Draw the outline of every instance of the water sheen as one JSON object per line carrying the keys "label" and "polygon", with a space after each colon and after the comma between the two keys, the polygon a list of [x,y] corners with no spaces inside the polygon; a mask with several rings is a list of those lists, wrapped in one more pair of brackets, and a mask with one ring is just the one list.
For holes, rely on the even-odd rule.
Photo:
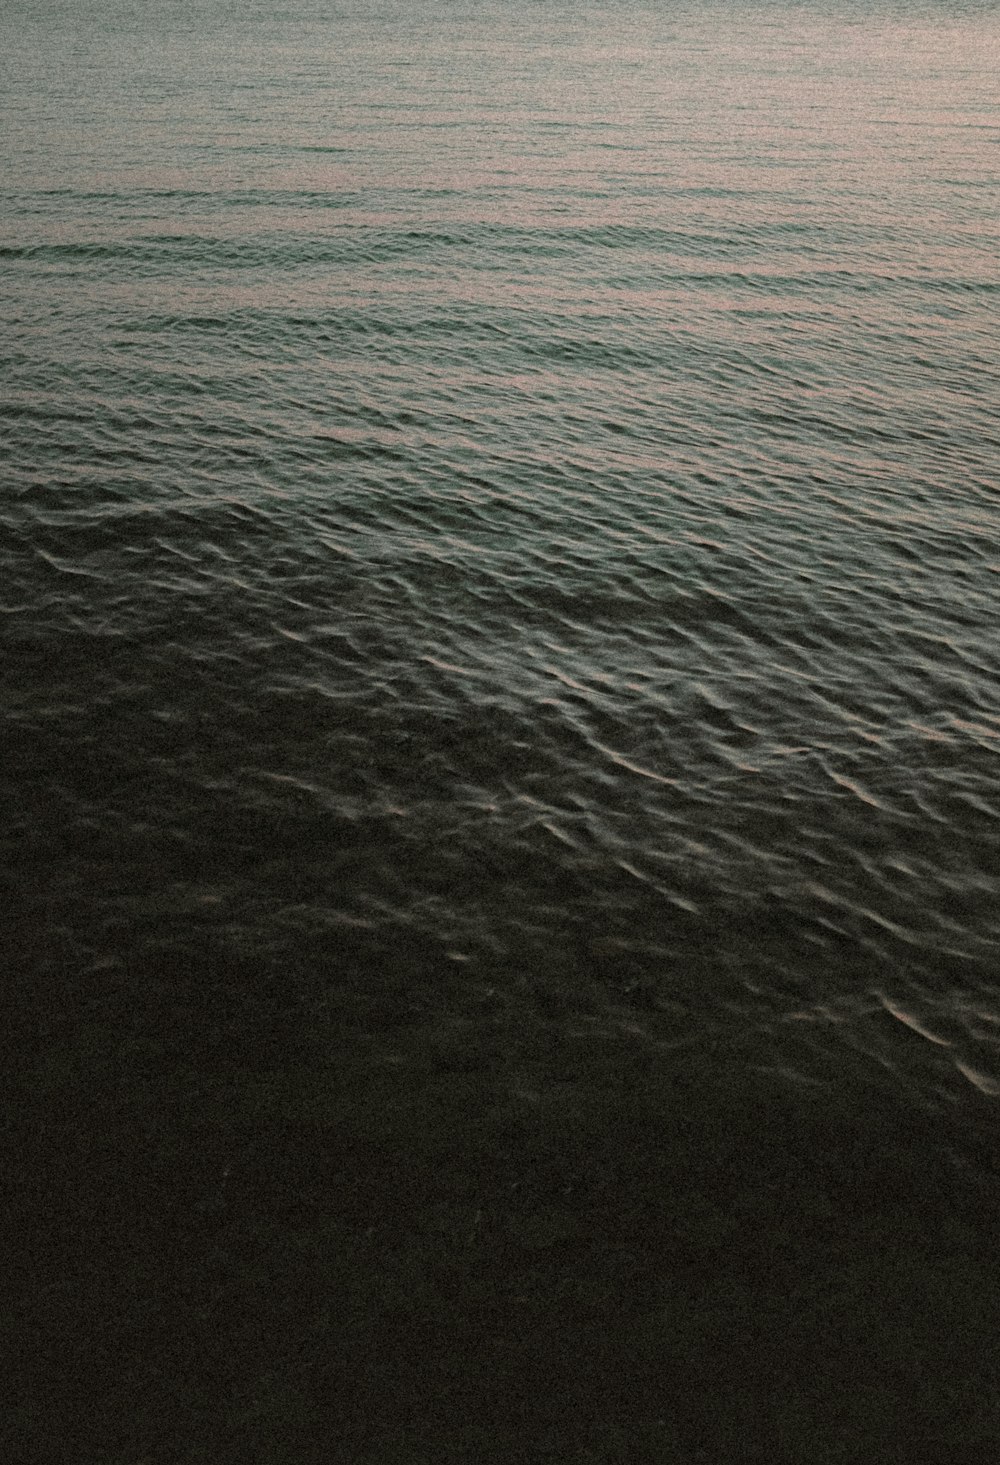
{"label": "water sheen", "polygon": [[863,1072],[927,1109],[1000,1092],[1000,634],[997,207],[999,23],[991,6],[477,4],[71,7],[41,2],[10,7],[0,23],[2,476],[6,899],[33,982],[121,970],[135,983],[192,971],[211,983],[223,949],[294,993],[332,987],[372,1018],[547,1010],[631,1025],[664,1045],[845,1086]]}

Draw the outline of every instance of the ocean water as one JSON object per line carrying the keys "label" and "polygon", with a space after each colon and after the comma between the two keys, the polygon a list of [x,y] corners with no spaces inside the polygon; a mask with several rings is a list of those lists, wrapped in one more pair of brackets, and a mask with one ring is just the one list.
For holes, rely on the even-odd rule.
{"label": "ocean water", "polygon": [[412,938],[468,986],[510,999],[575,980],[671,1013],[679,1041],[758,1029],[772,1060],[802,1071],[854,1048],[930,1095],[1000,1084],[1000,524],[995,11],[932,6],[588,7],[89,8],[40,5],[9,12],[3,45],[3,590],[8,879],[66,949],[109,963],[148,945],[196,950],[206,927],[274,958],[364,932],[404,975]]}
{"label": "ocean water", "polygon": [[396,1030],[464,1031],[474,1065],[478,1035],[502,1022],[617,1032],[706,1074],[766,1073],[860,1111],[875,1090],[919,1115],[989,1116],[1000,1089],[1000,113],[1000,20],[993,5],[936,3],[522,3],[63,4],[12,0],[0,20],[0,423],[4,894],[12,965],[37,1032],[56,1034],[115,995],[116,1043],[137,1011],[167,1028],[183,1012],[232,1045],[244,1004],[273,1014],[275,1071],[284,1038],[331,1002],[388,1062]]}

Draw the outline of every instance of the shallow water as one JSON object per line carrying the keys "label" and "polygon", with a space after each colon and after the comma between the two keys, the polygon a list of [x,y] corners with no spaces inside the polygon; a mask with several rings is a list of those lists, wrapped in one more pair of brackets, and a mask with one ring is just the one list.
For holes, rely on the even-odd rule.
{"label": "shallow water", "polygon": [[579,984],[662,1011],[679,1043],[730,1037],[796,1073],[866,1057],[923,1103],[1000,1082],[997,990],[1000,710],[998,573],[996,12],[986,8],[828,6],[288,9],[282,13],[21,6],[4,27],[3,186],[5,771],[20,815],[5,825],[15,904],[91,964],[174,946],[196,962],[204,930],[280,962],[297,949],[335,952],[343,931],[366,932],[405,985],[411,942],[507,1002]]}

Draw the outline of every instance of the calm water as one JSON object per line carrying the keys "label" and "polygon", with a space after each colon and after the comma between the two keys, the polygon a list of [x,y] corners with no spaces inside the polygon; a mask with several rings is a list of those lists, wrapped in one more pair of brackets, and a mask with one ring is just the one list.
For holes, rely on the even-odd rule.
{"label": "calm water", "polygon": [[214,980],[220,951],[299,1001],[332,987],[373,1024],[543,1010],[634,1028],[662,1045],[837,1086],[866,1075],[926,1112],[1000,1092],[1000,451],[998,383],[999,17],[985,4],[514,4],[64,5],[8,5],[0,23],[3,697],[6,898],[31,984]]}

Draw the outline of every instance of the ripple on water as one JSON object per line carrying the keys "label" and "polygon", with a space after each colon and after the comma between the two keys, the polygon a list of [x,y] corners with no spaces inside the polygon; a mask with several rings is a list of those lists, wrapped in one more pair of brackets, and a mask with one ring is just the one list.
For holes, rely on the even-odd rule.
{"label": "ripple on water", "polygon": [[[884,15],[857,32],[832,10],[789,22],[812,65],[734,13],[705,46],[704,19],[646,20],[626,74],[606,63],[601,40],[540,16],[530,52],[510,17],[496,22],[496,75],[460,46],[441,81],[433,115],[394,50],[435,32],[421,9],[374,56],[349,16],[335,51],[320,17],[302,22],[319,59],[293,83],[254,75],[259,112],[236,118],[250,60],[211,41],[193,58],[168,20],[145,87],[127,100],[132,153],[88,74],[105,75],[100,45],[68,72],[64,121],[40,109],[36,53],[21,44],[4,174],[5,466],[2,616],[9,647],[8,766],[23,812],[10,827],[11,891],[92,960],[119,960],[124,945],[192,961],[207,929],[286,961],[306,951],[329,976],[360,931],[379,953],[353,973],[406,967],[411,946],[464,973],[455,990],[629,1004],[659,1041],[741,1043],[801,1076],[861,1060],[931,1095],[996,1091],[998,763],[995,261],[990,250],[983,30],[952,17],[948,51],[914,19]],[[68,146],[74,117],[91,127],[89,153]],[[913,85],[887,96],[886,63]],[[717,105],[703,111],[707,67]]]}

